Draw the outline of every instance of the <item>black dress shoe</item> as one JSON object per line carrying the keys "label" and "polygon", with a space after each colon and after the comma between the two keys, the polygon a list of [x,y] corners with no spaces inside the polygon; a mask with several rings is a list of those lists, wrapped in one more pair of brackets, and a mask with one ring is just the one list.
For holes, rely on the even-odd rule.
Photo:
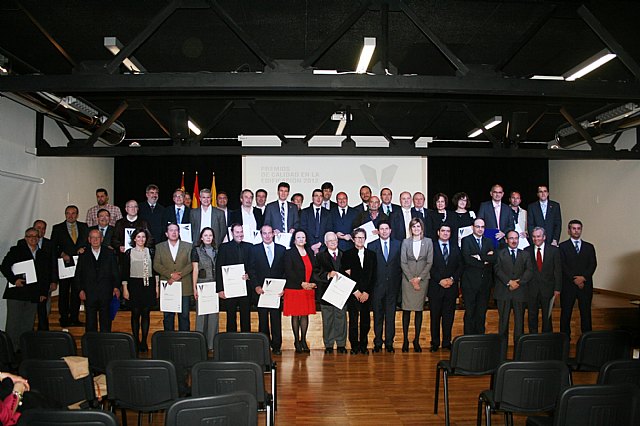
{"label": "black dress shoe", "polygon": [[376,353],[378,353],[382,351],[382,346],[374,346],[373,352]]}
{"label": "black dress shoe", "polygon": [[442,349],[446,350],[451,351],[451,345],[444,345],[443,344]]}
{"label": "black dress shoe", "polygon": [[405,353],[409,352],[409,345],[408,341],[404,341],[402,347],[402,352]]}
{"label": "black dress shoe", "polygon": [[302,341],[301,342],[301,346],[302,352],[306,353],[310,353],[310,350],[306,341],[304,340]]}
{"label": "black dress shoe", "polygon": [[345,354],[347,353],[347,349],[344,347],[338,347],[337,350],[337,352],[341,354]]}
{"label": "black dress shoe", "polygon": [[351,355],[355,355],[359,353],[359,350],[357,349],[352,348],[351,350],[350,348],[350,353]]}
{"label": "black dress shoe", "polygon": [[143,353],[147,353],[148,351],[148,346],[146,342],[145,343],[141,343],[139,346],[139,352]]}
{"label": "black dress shoe", "polygon": [[386,352],[391,353],[395,353],[395,351],[394,347],[391,345],[387,346],[386,347]]}
{"label": "black dress shoe", "polygon": [[69,325],[74,326],[83,326],[85,325],[84,322],[83,322],[79,320],[74,320],[76,321],[70,321]]}
{"label": "black dress shoe", "polygon": [[438,346],[436,345],[431,345],[430,350],[430,352],[437,352],[438,350]]}
{"label": "black dress shoe", "polygon": [[273,349],[272,352],[274,355],[281,355],[282,353],[281,349],[279,347],[278,349]]}
{"label": "black dress shoe", "polygon": [[302,347],[300,343],[301,342],[294,342],[295,352],[296,353],[301,353],[303,352]]}
{"label": "black dress shoe", "polygon": [[360,349],[360,353],[364,355],[369,355],[369,350],[366,348],[362,349]]}
{"label": "black dress shoe", "polygon": [[423,352],[422,351],[422,349],[419,343],[420,342],[415,341],[413,342],[414,352],[419,353]]}
{"label": "black dress shoe", "polygon": [[327,354],[332,354],[333,352],[333,348],[325,348],[324,353]]}

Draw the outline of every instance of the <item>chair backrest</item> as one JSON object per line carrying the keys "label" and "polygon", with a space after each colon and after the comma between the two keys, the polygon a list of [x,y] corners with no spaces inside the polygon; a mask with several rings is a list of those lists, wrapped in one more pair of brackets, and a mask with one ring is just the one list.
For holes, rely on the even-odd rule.
{"label": "chair backrest", "polygon": [[74,379],[68,366],[64,360],[53,360],[27,359],[22,362],[19,369],[20,375],[28,380],[31,388],[56,401],[65,407],[85,400],[91,404],[95,399],[95,393],[94,389],[93,378],[91,374],[86,377],[78,379]]}
{"label": "chair backrest", "polygon": [[170,406],[165,417],[165,426],[199,425],[202,424],[218,424],[244,426],[253,426],[257,424],[257,404],[254,396],[247,393],[234,393],[234,394],[214,396],[186,398],[177,401]]}
{"label": "chair backrest", "polygon": [[578,340],[576,348],[576,362],[579,370],[597,371],[608,361],[620,359],[631,359],[632,351],[631,345],[632,337],[629,332],[622,330],[610,330],[608,331],[591,331],[583,333]]}
{"label": "chair backrest", "polygon": [[501,337],[497,334],[485,334],[481,335],[465,335],[457,336],[452,343],[452,348],[450,360],[451,366],[454,374],[475,375],[481,375],[492,374],[504,359],[504,351],[501,342]]}
{"label": "chair backrest", "polygon": [[173,362],[177,370],[190,369],[195,363],[207,360],[207,347],[205,335],[196,331],[161,331],[154,332],[152,339],[152,358],[166,360]]}
{"label": "chair backrest", "polygon": [[567,389],[561,394],[554,416],[554,426],[637,426],[640,422],[640,388],[630,384],[620,385],[592,385],[574,386]]}
{"label": "chair backrest", "polygon": [[15,362],[15,352],[13,344],[9,335],[5,332],[0,330],[0,367],[5,368],[1,371],[9,370]]}
{"label": "chair backrest", "polygon": [[148,359],[133,359],[129,360],[115,360],[108,363],[106,373],[108,393],[110,399],[115,402],[119,408],[132,409],[145,412],[158,410],[168,407],[178,396],[178,389],[175,366],[169,361]]}
{"label": "chair backrest", "polygon": [[214,338],[214,361],[249,361],[254,362],[261,366],[265,372],[269,370],[273,364],[268,339],[266,335],[262,333],[234,332],[218,333]]}
{"label": "chair backrest", "polygon": [[205,361],[195,364],[192,370],[192,396],[209,396],[227,394],[237,392],[247,392],[253,395],[259,404],[265,403],[265,396],[264,375],[261,367],[256,363],[248,361],[238,362]]}
{"label": "chair backrest", "polygon": [[564,333],[544,333],[540,334],[525,334],[521,335],[516,343],[514,361],[533,361],[556,360],[567,362],[569,353],[569,337]]}
{"label": "chair backrest", "polygon": [[634,384],[640,387],[640,359],[631,359],[629,360],[618,360],[610,361],[603,365],[598,376],[598,384],[607,385],[630,383]]}
{"label": "chair backrest", "polygon": [[19,424],[29,426],[70,426],[74,425],[83,426],[117,426],[118,424],[115,416],[110,412],[99,410],[68,410],[70,411],[54,410],[32,409],[24,412],[21,416]]}
{"label": "chair backrest", "polygon": [[77,353],[75,342],[71,333],[60,331],[29,331],[22,334],[20,338],[20,345],[22,352],[23,359],[44,359],[57,360],[65,356],[75,356]]}
{"label": "chair backrest", "polygon": [[82,354],[89,359],[90,368],[99,373],[105,373],[108,362],[112,360],[125,359],[135,359],[137,356],[133,336],[127,333],[117,332],[87,332],[82,337]]}
{"label": "chair backrest", "polygon": [[570,372],[566,362],[555,360],[545,361],[512,361],[501,364],[496,371],[494,382],[494,399],[501,409],[518,412],[532,412],[551,411],[555,406],[561,391],[570,385]]}

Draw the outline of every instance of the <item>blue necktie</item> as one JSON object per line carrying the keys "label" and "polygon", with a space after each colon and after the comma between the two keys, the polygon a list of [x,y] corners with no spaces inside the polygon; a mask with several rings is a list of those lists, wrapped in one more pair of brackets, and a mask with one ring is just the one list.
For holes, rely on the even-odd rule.
{"label": "blue necktie", "polygon": [[280,211],[282,223],[282,230],[285,232],[287,232],[287,227],[285,213],[285,203],[281,203],[281,207]]}
{"label": "blue necktie", "polygon": [[272,249],[270,245],[267,245],[266,247],[267,251],[267,255],[269,266],[271,267],[273,263],[273,254]]}
{"label": "blue necktie", "polygon": [[480,249],[482,249],[482,245],[481,240],[480,238],[476,238],[476,240]]}
{"label": "blue necktie", "polygon": [[181,223],[181,209],[179,208],[177,209],[176,210],[176,223],[179,224]]}
{"label": "blue necktie", "polygon": [[389,252],[388,249],[388,243],[386,240],[384,243],[384,247],[383,252],[385,260],[386,262],[388,259]]}
{"label": "blue necktie", "polygon": [[580,246],[578,242],[579,241],[575,241],[575,247],[576,253],[579,253],[580,251]]}

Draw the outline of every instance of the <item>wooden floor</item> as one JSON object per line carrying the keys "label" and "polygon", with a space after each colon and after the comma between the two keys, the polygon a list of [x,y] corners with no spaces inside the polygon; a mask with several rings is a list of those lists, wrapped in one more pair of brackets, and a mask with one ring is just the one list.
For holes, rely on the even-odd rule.
{"label": "wooden floor", "polygon": [[[433,415],[433,404],[435,380],[435,367],[438,360],[449,358],[449,352],[400,353],[401,335],[400,313],[396,314],[396,354],[383,353],[367,355],[325,355],[323,351],[320,314],[311,317],[309,333],[310,355],[295,354],[292,343],[293,339],[287,319],[283,319],[283,355],[274,357],[278,363],[278,379],[279,401],[276,422],[283,425],[348,424],[350,425],[393,424],[444,425],[444,406],[441,392],[439,413]],[[475,425],[478,394],[489,386],[489,377],[471,378],[454,377],[450,381],[451,425]],[[640,311],[625,299],[607,295],[595,295],[593,306],[593,329],[607,329],[639,326]],[[119,312],[112,330],[130,332],[129,312]],[[429,347],[429,313],[425,311],[421,342],[423,348]],[[596,373],[576,373],[573,380],[577,384],[595,383]],[[487,332],[497,332],[497,310],[489,310],[487,317]],[[573,335],[571,351],[575,352],[575,342],[579,336],[579,315],[576,307],[572,324]],[[162,328],[161,313],[152,312],[152,332]],[[457,311],[453,336],[462,334],[462,311]],[[73,327],[68,329],[76,338],[80,349],[79,337],[84,333],[83,328]],[[554,329],[558,329],[559,307],[553,311]],[[163,425],[163,414],[153,416],[153,425]],[[56,313],[52,312],[52,329],[60,329]],[[257,313],[252,313],[252,329],[257,331]],[[525,417],[515,416],[515,425],[524,425]],[[502,424],[502,417],[496,415],[493,419],[496,424]],[[129,414],[128,422],[136,422],[135,415]],[[264,424],[265,418],[263,414],[259,419],[259,424]],[[227,324],[222,313],[220,325]],[[192,330],[196,318],[192,312]]]}

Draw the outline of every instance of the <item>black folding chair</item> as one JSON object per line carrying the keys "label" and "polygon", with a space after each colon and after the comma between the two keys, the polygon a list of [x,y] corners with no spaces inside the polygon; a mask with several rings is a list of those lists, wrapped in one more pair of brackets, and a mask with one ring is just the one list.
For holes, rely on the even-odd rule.
{"label": "black folding chair", "polygon": [[255,397],[248,393],[241,392],[233,394],[214,396],[185,398],[177,401],[168,408],[165,418],[165,426],[201,425],[215,418],[215,424],[219,424],[239,426],[253,426],[257,424],[257,405]]}
{"label": "black folding chair", "polygon": [[178,375],[179,393],[183,396],[189,394],[190,390],[187,384],[191,368],[198,362],[207,360],[207,344],[204,334],[194,331],[156,331],[152,337],[152,358],[170,361],[174,364]]}
{"label": "black folding chair", "polygon": [[13,372],[17,371],[16,361],[15,356],[15,350],[13,344],[9,335],[5,332],[0,330],[0,365],[1,371],[6,371]]}
{"label": "black folding chair", "polygon": [[22,414],[19,422],[21,425],[32,426],[116,426],[118,425],[116,418],[113,413],[101,410],[68,410],[70,411],[55,410],[31,409],[26,411]]}
{"label": "black folding chair", "polygon": [[230,333],[219,333],[214,338],[214,361],[251,361],[256,363],[262,367],[265,374],[270,372],[271,378],[271,393],[273,396],[273,404],[274,410],[277,410],[277,375],[276,362],[272,360],[268,337],[262,333]]}
{"label": "black folding chair", "polygon": [[597,383],[603,385],[611,385],[616,384],[631,383],[640,387],[640,359],[630,359],[628,360],[618,360],[610,361],[603,365],[599,373],[598,379]]}
{"label": "black folding chair", "polygon": [[622,384],[620,385],[588,385],[568,387],[561,395],[553,417],[543,417],[539,416],[527,417],[526,426],[636,426],[640,424],[640,388],[631,384]]}
{"label": "black folding chair", "polygon": [[555,333],[527,334],[521,335],[516,343],[514,361],[533,361],[556,360],[567,362],[569,354],[569,339],[566,333]]}
{"label": "black folding chair", "polygon": [[83,378],[78,379],[74,379],[68,366],[64,360],[53,360],[27,359],[22,362],[19,369],[20,375],[28,380],[31,388],[52,399],[64,406],[80,403],[82,408],[96,407],[96,400],[93,379],[91,374]]}
{"label": "black folding chair", "polygon": [[141,413],[150,413],[167,409],[178,397],[178,388],[175,368],[171,361],[147,359],[133,359],[131,360],[115,360],[108,363],[106,372],[108,393],[114,409],[120,408],[122,412],[122,425],[127,426],[126,415],[126,409],[138,411],[138,425],[141,425]]}
{"label": "black folding chair", "polygon": [[586,332],[580,336],[576,346],[576,358],[568,360],[571,368],[576,371],[599,371],[602,366],[608,361],[620,359],[631,359],[632,353],[632,349],[631,345],[632,337],[629,332],[622,330],[611,330],[607,331],[592,331]]}
{"label": "black folding chair", "polygon": [[75,342],[71,333],[60,331],[29,331],[22,334],[20,338],[20,344],[23,359],[42,359],[57,360],[65,356],[75,356],[77,353]]}
{"label": "black folding chair", "polygon": [[450,426],[449,413],[449,397],[448,380],[449,376],[480,376],[493,374],[505,356],[500,337],[498,334],[486,334],[482,335],[464,335],[456,337],[453,341],[450,359],[439,361],[436,368],[436,376],[434,406],[434,414],[437,414],[440,382],[440,372],[442,371],[444,386],[445,416],[445,422],[446,426]]}
{"label": "black folding chair", "polygon": [[513,425],[513,413],[535,413],[552,411],[554,409],[561,391],[570,385],[570,374],[569,369],[565,362],[557,360],[549,360],[545,361],[516,361],[506,362],[500,365],[495,374],[493,389],[481,392],[478,401],[477,426],[481,426],[482,414],[482,406],[485,406],[486,425],[491,426],[491,412],[500,411],[504,413],[505,425]]}
{"label": "black folding chair", "polygon": [[267,418],[266,422],[268,426],[275,423],[272,396],[265,391],[264,380],[264,374],[261,366],[253,362],[239,362],[206,361],[195,364],[192,371],[192,396],[207,396],[220,395],[237,392],[248,392],[254,396],[258,404],[258,409],[266,411]]}
{"label": "black folding chair", "polygon": [[93,371],[98,374],[104,374],[106,371],[106,367],[109,361],[123,359],[133,359],[137,358],[134,339],[131,334],[119,332],[87,332],[82,337],[82,356],[89,358],[89,364]]}

